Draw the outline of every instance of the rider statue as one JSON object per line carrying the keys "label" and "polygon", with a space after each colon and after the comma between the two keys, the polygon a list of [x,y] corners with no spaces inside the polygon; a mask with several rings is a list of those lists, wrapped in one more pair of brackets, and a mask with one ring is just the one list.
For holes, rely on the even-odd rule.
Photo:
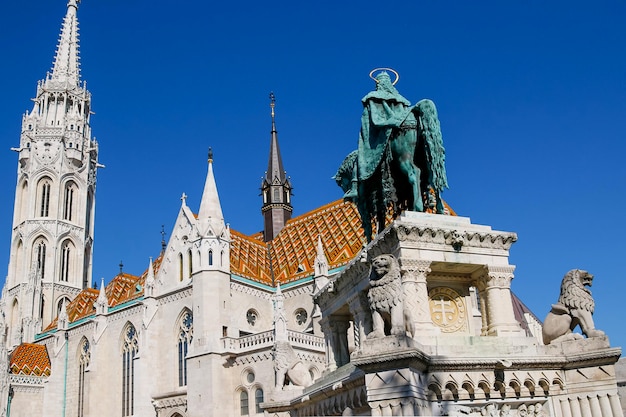
{"label": "rider statue", "polygon": [[[394,217],[403,210],[424,211],[443,213],[444,209],[439,193],[448,186],[445,169],[445,152],[435,105],[431,100],[422,100],[414,106],[398,92],[394,85],[398,80],[398,73],[386,68],[373,70],[369,75],[376,81],[376,90],[369,93],[362,99],[363,107],[358,149],[347,157],[335,176],[337,183],[345,190],[344,199],[357,204],[368,240],[370,239],[372,218],[377,221],[379,231],[384,225],[384,220],[390,206]],[[396,75],[393,83],[387,70]],[[380,72],[373,78],[375,71]]]}

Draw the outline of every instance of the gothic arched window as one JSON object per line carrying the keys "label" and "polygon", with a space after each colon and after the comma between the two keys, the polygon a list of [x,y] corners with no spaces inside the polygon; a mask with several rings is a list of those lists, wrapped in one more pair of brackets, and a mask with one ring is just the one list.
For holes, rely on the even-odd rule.
{"label": "gothic arched window", "polygon": [[45,276],[46,252],[46,242],[42,239],[35,245],[36,255],[36,263],[37,271],[36,271],[40,276],[43,280]]}
{"label": "gothic arched window", "polygon": [[190,344],[193,338],[193,317],[190,311],[185,311],[180,320],[178,335],[178,364],[179,386],[187,386],[187,367],[186,358]]}
{"label": "gothic arched window", "polygon": [[257,388],[255,392],[255,412],[258,414],[262,414],[263,410],[260,406],[260,405],[264,400],[264,394],[262,389],[261,388]]}
{"label": "gothic arched window", "polygon": [[244,416],[245,415],[249,415],[248,392],[244,390],[243,389],[240,393],[240,415]]}
{"label": "gothic arched window", "polygon": [[70,241],[65,241],[62,245],[61,250],[60,273],[60,281],[68,282],[71,269],[71,261],[72,245]]}
{"label": "gothic arched window", "polygon": [[124,334],[124,338],[122,352],[122,416],[132,416],[134,413],[134,378],[135,374],[134,369],[134,359],[138,352],[138,341],[136,328],[131,324],[126,327]]}
{"label": "gothic arched window", "polygon": [[213,265],[213,251],[211,250],[209,250],[208,255],[208,265],[211,266]]}
{"label": "gothic arched window", "polygon": [[65,187],[64,193],[63,216],[64,220],[72,221],[73,214],[73,210],[75,194],[77,190],[77,188],[74,182],[68,182]]}
{"label": "gothic arched window", "polygon": [[190,249],[188,252],[188,270],[189,278],[191,278],[193,271],[193,263],[192,252]]}
{"label": "gothic arched window", "polygon": [[179,269],[179,281],[183,281],[183,270],[184,272],[183,263],[183,257],[182,253],[179,253],[178,257]]}
{"label": "gothic arched window", "polygon": [[49,214],[50,202],[51,182],[49,178],[45,178],[40,181],[38,189],[39,199],[39,217],[48,217]]}
{"label": "gothic arched window", "polygon": [[85,390],[86,385],[85,380],[87,367],[89,366],[91,353],[89,341],[84,337],[80,345],[79,351],[79,355],[78,390],[78,417],[84,417]]}
{"label": "gothic arched window", "polygon": [[39,205],[39,217],[48,217],[50,210],[50,189],[52,182],[49,178],[44,178],[39,182],[39,186],[37,188],[37,192]]}

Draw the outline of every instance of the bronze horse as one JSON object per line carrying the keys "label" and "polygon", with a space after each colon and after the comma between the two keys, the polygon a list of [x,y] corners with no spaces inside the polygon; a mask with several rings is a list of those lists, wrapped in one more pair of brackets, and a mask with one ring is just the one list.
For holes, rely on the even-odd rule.
{"label": "bronze horse", "polygon": [[[405,99],[392,87],[391,93],[380,94],[378,86],[376,92],[368,94],[362,101],[371,100],[388,115],[396,116],[395,126],[386,119],[381,126],[374,125],[378,120],[373,112],[366,107],[364,111],[359,149],[352,152],[344,159],[334,178],[344,192],[344,199],[355,203],[361,216],[363,229],[368,242],[372,240],[372,222],[375,221],[377,233],[384,228],[386,215],[390,211],[394,218],[404,210],[444,213],[444,207],[439,193],[448,187],[445,167],[445,152],[436,107],[432,101],[425,99],[410,107]],[[378,85],[385,84],[387,80],[382,78]],[[366,170],[361,165],[370,165]]]}

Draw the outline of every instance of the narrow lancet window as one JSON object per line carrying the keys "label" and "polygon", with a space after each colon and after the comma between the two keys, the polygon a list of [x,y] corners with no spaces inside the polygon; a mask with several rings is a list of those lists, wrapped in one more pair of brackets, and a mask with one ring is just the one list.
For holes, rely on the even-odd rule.
{"label": "narrow lancet window", "polygon": [[134,413],[134,380],[135,372],[134,359],[138,352],[138,342],[137,333],[135,327],[130,324],[126,329],[124,335],[124,342],[122,354],[122,417],[132,416]]}
{"label": "narrow lancet window", "polygon": [[193,318],[191,312],[186,311],[181,318],[178,335],[178,370],[179,386],[187,386],[187,367],[186,358],[190,344],[193,338]]}

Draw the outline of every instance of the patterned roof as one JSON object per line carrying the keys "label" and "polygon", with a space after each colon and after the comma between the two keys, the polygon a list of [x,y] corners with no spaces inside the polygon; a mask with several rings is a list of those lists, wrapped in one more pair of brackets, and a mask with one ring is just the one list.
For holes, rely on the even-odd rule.
{"label": "patterned roof", "polygon": [[[358,253],[364,243],[360,217],[354,205],[338,200],[307,213],[290,219],[275,239],[266,243],[262,241],[260,234],[249,236],[231,230],[232,243],[231,248],[231,272],[236,275],[271,286],[295,281],[313,274],[318,236],[321,236],[322,244],[331,269],[345,265]],[[275,278],[272,282],[272,272]]]}
{"label": "patterned roof", "polygon": [[[105,291],[110,308],[143,296],[144,292],[144,283],[148,272],[147,268],[141,276],[137,276],[121,272],[106,286]],[[95,309],[94,304],[99,295],[99,290],[92,288],[86,288],[81,291],[67,306],[66,310],[68,315],[69,324],[95,313]],[[55,318],[44,330],[44,332],[57,328],[58,318]],[[161,264],[162,256],[160,256],[152,263],[156,274]]]}
{"label": "patterned roof", "polygon": [[10,357],[10,373],[16,375],[43,376],[49,376],[51,372],[51,365],[46,346],[42,345],[27,343],[23,343],[15,348]]}

